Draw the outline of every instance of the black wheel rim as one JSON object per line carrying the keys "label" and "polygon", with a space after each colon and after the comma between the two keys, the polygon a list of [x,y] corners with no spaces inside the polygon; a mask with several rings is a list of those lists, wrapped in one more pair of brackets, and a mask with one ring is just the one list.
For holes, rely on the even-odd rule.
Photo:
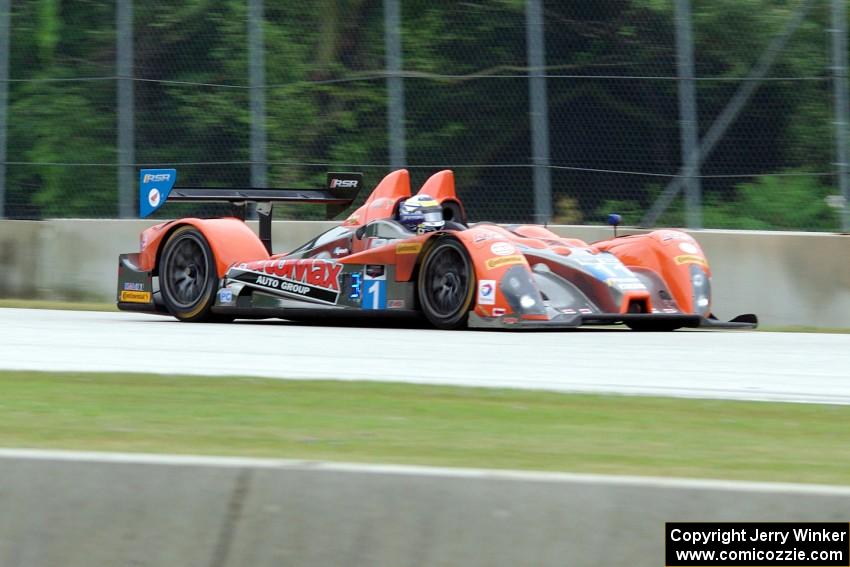
{"label": "black wheel rim", "polygon": [[434,252],[430,259],[426,273],[425,292],[429,304],[436,315],[445,318],[449,318],[462,310],[467,300],[469,281],[468,264],[460,252],[452,247],[447,246]]}
{"label": "black wheel rim", "polygon": [[165,263],[166,272],[165,277],[166,287],[171,300],[181,308],[187,308],[193,306],[204,296],[208,282],[208,258],[205,249],[197,239],[188,235],[177,241],[171,249]]}

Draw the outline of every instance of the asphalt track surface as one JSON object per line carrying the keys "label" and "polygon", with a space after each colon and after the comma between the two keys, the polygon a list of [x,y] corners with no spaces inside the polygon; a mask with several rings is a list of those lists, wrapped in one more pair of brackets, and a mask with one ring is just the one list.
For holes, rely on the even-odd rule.
{"label": "asphalt track surface", "polygon": [[21,370],[146,372],[172,374],[259,376],[271,378],[365,380],[558,391],[751,400],[850,404],[850,334],[773,333],[742,331],[679,331],[671,333],[644,333],[602,329],[522,333],[417,329],[308,326],[280,321],[247,321],[230,324],[187,324],[162,316],[127,313],[0,309],[0,368]]}

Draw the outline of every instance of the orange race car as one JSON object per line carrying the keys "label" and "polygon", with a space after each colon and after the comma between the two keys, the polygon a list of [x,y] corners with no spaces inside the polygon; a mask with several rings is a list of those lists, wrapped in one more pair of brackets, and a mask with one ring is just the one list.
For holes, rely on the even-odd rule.
{"label": "orange race car", "polygon": [[[120,254],[118,274],[118,307],[124,310],[161,312],[185,321],[279,318],[294,320],[361,318],[423,318],[436,328],[544,329],[622,323],[636,330],[671,330],[684,327],[754,328],[757,322],[754,315],[743,315],[723,324],[711,315],[710,267],[698,243],[688,233],[661,229],[644,235],[624,236],[589,244],[577,239],[564,238],[539,225],[467,224],[465,209],[456,195],[453,174],[447,170],[435,174],[412,196],[407,170],[393,171],[380,182],[363,205],[341,223],[287,254],[271,254],[271,210],[274,202],[326,203],[329,215],[339,214],[352,203],[363,181],[357,173],[330,173],[325,190],[175,188],[176,169],[159,169],[140,172],[140,213],[144,218],[168,201],[215,201],[233,204],[233,216],[222,218],[184,218],[159,224],[142,232],[139,253]],[[246,205],[257,203],[259,237],[244,222]]]}

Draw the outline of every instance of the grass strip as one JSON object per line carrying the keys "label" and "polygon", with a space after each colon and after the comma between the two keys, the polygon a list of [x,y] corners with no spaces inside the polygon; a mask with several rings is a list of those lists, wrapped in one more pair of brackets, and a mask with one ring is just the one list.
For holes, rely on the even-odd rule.
{"label": "grass strip", "polygon": [[39,309],[64,310],[91,311],[117,311],[116,303],[96,302],[84,302],[68,301],[25,299],[0,299],[0,308],[16,308]]}
{"label": "grass strip", "polygon": [[296,381],[249,378],[218,378],[130,374],[5,372],[0,372],[0,446],[82,450],[203,454],[576,472],[850,484],[850,407],[842,406],[563,394],[523,391],[360,382]]}

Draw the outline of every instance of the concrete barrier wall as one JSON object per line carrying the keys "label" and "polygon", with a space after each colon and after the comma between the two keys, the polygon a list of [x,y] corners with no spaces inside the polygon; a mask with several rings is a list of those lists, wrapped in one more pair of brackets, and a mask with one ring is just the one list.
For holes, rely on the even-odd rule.
{"label": "concrete barrier wall", "polygon": [[40,238],[42,223],[31,221],[0,221],[0,297],[34,297],[36,293],[32,286],[38,281],[37,260],[40,249]]}
{"label": "concrete barrier wall", "polygon": [[594,476],[229,459],[132,455],[88,454],[1,450],[0,465],[0,565],[7,567],[91,567],[119,565],[173,567],[356,566],[565,566],[662,566],[664,521],[846,521],[850,510],[850,489],[840,488]]}
{"label": "concrete barrier wall", "polygon": [[[713,272],[714,311],[723,319],[749,311],[758,314],[765,325],[807,325],[825,327],[850,327],[850,236],[810,233],[701,231],[693,233],[702,245],[711,263]],[[45,221],[0,221],[0,297],[35,297],[47,299],[79,299],[99,301],[114,301],[118,253],[138,251],[138,234],[156,221],[112,220],[49,220]],[[272,225],[276,252],[289,250],[336,224],[331,222],[277,221]],[[591,241],[610,237],[611,229],[597,226],[552,226],[554,232]]]}

